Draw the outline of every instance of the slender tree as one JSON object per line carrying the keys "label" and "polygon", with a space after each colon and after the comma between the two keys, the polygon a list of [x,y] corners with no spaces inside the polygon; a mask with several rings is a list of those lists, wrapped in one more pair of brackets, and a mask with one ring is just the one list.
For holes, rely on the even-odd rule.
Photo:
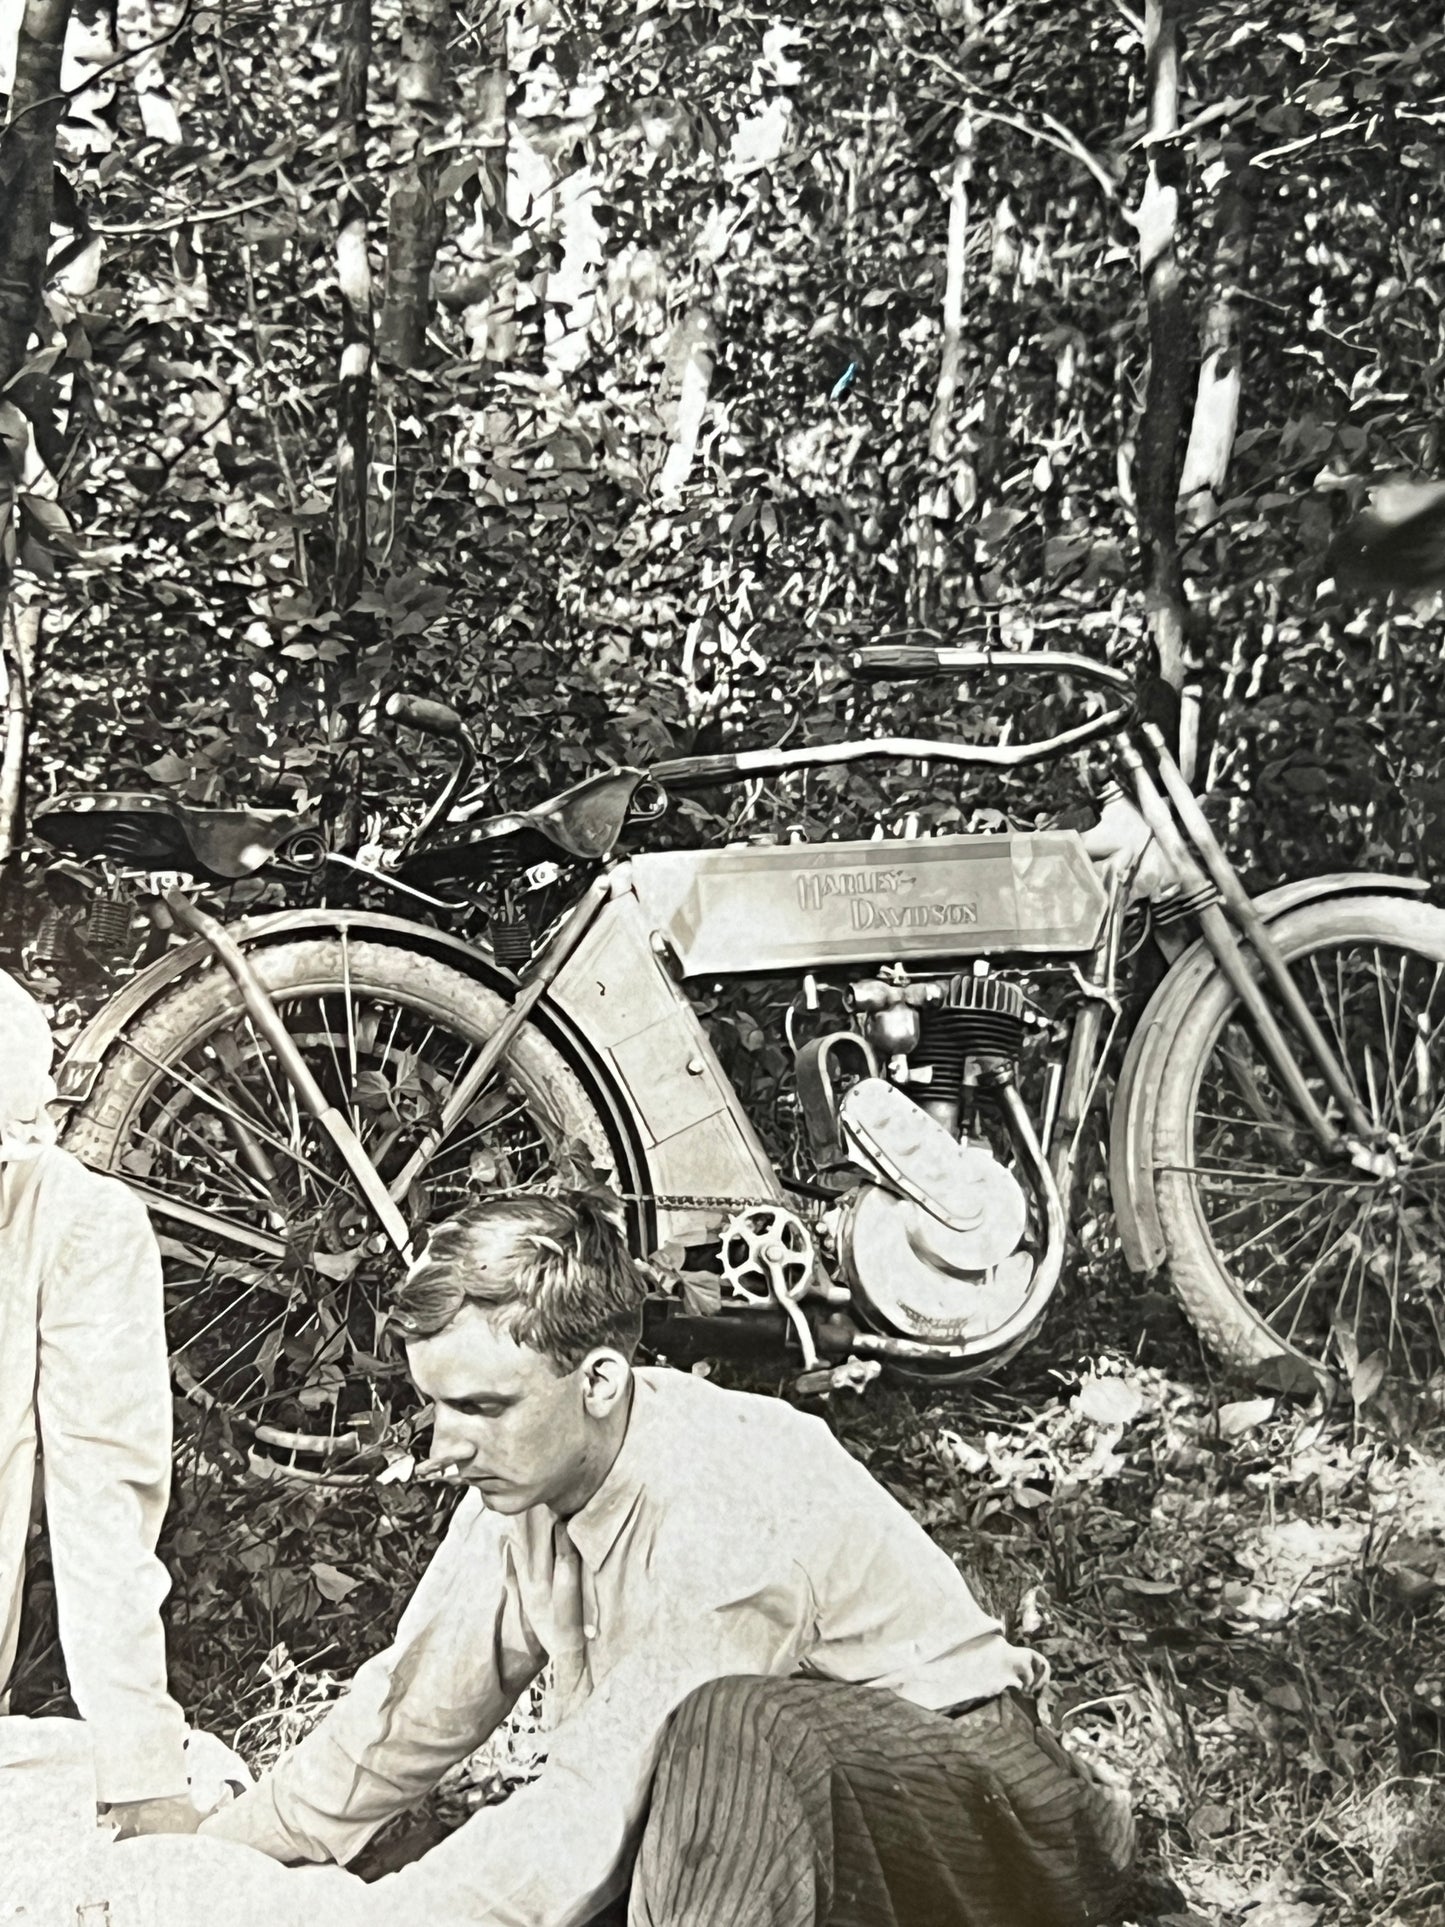
{"label": "slender tree", "polygon": [[40,317],[53,216],[56,133],[65,108],[59,77],[72,0],[26,0],[18,31],[14,83],[0,140],[0,194],[5,208],[0,223],[0,633],[3,637],[4,747],[0,757],[0,864],[12,856],[20,831],[29,709],[40,617],[37,608],[10,608],[10,586],[20,550],[17,500],[32,436],[29,421],[13,399],[2,396],[25,365],[31,338]]}
{"label": "slender tree", "polygon": [[337,266],[342,308],[342,338],[337,415],[337,465],[333,507],[334,552],[332,601],[339,611],[351,609],[361,591],[366,565],[369,437],[373,344],[372,290],[368,248],[368,215],[364,192],[367,87],[372,33],[371,0],[343,0],[338,83],[337,150],[345,175],[338,208]]}
{"label": "slender tree", "polygon": [[1187,377],[1192,350],[1186,294],[1178,252],[1179,174],[1184,162],[1178,140],[1181,49],[1180,0],[1147,0],[1144,14],[1147,102],[1148,177],[1137,217],[1139,269],[1145,291],[1149,353],[1144,403],[1138,432],[1134,487],[1148,625],[1163,678],[1177,690],[1184,680],[1186,599],[1176,522]]}
{"label": "slender tree", "polygon": [[1237,152],[1226,164],[1228,170],[1220,186],[1208,289],[1200,329],[1201,362],[1196,397],[1180,482],[1180,508],[1186,528],[1197,531],[1214,517],[1222,498],[1237,426],[1242,378],[1242,335],[1239,290],[1247,274],[1260,178]]}
{"label": "slender tree", "polygon": [[438,190],[443,158],[434,141],[447,91],[447,43],[452,15],[452,0],[407,0],[402,12],[401,61],[396,88],[396,125],[391,148],[396,169],[388,207],[385,293],[377,333],[377,356],[384,365],[408,369],[421,361],[430,314],[432,272],[444,232],[444,209]]}

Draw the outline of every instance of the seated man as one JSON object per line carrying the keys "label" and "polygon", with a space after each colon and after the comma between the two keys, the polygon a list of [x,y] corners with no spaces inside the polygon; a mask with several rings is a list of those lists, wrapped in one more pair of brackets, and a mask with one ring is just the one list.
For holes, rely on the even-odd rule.
{"label": "seated man", "polygon": [[1127,1801],[1090,1780],[1040,1724],[1031,1701],[1044,1667],[980,1608],[953,1562],[817,1421],[779,1401],[723,1390],[692,1374],[633,1367],[644,1286],[617,1230],[593,1198],[500,1197],[473,1205],[435,1232],[398,1301],[414,1380],[436,1406],[434,1461],[469,1489],[388,1650],[363,1666],[347,1695],[292,1754],[236,1803],[207,1819],[202,1836],[245,1843],[285,1862],[345,1861],[493,1730],[550,1657],[559,1717],[541,1779],[468,1822],[413,1864],[331,1903],[327,1920],[446,1922],[449,1927],[572,1927],[631,1886],[630,1919],[640,1927],[812,1927],[827,1922],[1079,1927],[1107,1917],[1131,1848]]}
{"label": "seated man", "polygon": [[170,1580],[154,1549],[170,1495],[171,1406],[159,1252],[142,1205],[115,1179],[95,1175],[57,1145],[46,1107],[56,1092],[50,1073],[52,1042],[43,1012],[13,978],[0,971],[0,1712],[18,1648],[24,1559],[36,1487],[37,1441],[62,1649],[73,1698],[92,1735],[97,1798],[122,1833],[195,1829],[198,1817],[187,1795],[184,1715],[168,1694],[161,1608]]}

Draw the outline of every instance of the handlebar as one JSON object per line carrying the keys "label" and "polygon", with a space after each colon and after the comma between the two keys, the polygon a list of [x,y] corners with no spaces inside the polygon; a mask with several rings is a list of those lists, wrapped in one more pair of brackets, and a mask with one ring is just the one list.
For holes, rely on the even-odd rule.
{"label": "handlebar", "polygon": [[413,729],[458,741],[464,740],[465,731],[464,721],[457,711],[445,703],[403,692],[390,695],[385,705],[385,714]]}
{"label": "handlebar", "polygon": [[984,671],[1068,674],[1107,688],[1117,699],[1106,712],[1040,740],[1013,745],[987,745],[886,736],[800,748],[744,751],[675,759],[652,766],[648,774],[666,788],[684,788],[777,775],[811,767],[838,765],[880,757],[935,761],[979,768],[1017,769],[1077,750],[1126,726],[1133,717],[1137,683],[1129,673],[1084,656],[1054,651],[1016,652],[879,643],[858,648],[845,658],[852,675],[863,680]]}
{"label": "handlebar", "polygon": [[858,647],[844,659],[853,679],[867,681],[993,670],[1010,674],[1048,673],[1072,675],[1114,690],[1133,691],[1136,681],[1130,673],[1081,655],[1056,651],[1003,651],[907,644],[875,644]]}
{"label": "handlebar", "polygon": [[473,773],[478,753],[477,746],[461,715],[449,705],[432,699],[395,691],[384,704],[386,715],[416,730],[441,737],[457,744],[456,762],[448,780],[408,840],[410,848],[420,844],[437,824],[444,821]]}

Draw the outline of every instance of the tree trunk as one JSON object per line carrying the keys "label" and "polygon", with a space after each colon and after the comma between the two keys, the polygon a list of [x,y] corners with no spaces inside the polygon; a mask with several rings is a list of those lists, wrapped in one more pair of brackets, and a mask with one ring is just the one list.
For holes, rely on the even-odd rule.
{"label": "tree trunk", "polygon": [[475,220],[459,240],[463,260],[477,263],[476,272],[462,274],[445,294],[450,306],[463,310],[462,326],[470,341],[472,358],[506,364],[516,356],[518,328],[517,311],[518,291],[509,200],[511,124],[508,101],[511,54],[509,28],[513,19],[506,7],[497,3],[487,13],[482,30],[487,37],[488,60],[478,78],[474,110],[478,124],[480,165]]}
{"label": "tree trunk", "polygon": [[5,214],[0,226],[0,388],[25,361],[28,341],[39,315],[52,218],[55,135],[66,105],[58,90],[65,35],[71,10],[71,0],[26,0],[17,47],[15,79],[0,155]]}
{"label": "tree trunk", "polygon": [[1245,159],[1237,156],[1219,194],[1210,286],[1201,328],[1202,356],[1192,422],[1181,475],[1179,505],[1187,531],[1195,532],[1215,517],[1222,499],[1236,431],[1242,378],[1241,317],[1237,292],[1248,267],[1259,181]]}
{"label": "tree trunk", "polygon": [[955,164],[950,187],[939,366],[929,430],[929,466],[913,510],[915,563],[910,583],[910,618],[921,623],[929,622],[945,559],[943,523],[959,500],[968,499],[953,492],[962,479],[956,471],[950,478],[953,410],[963,371],[963,320],[973,154],[973,115],[966,107],[954,128]]}
{"label": "tree trunk", "polygon": [[[53,212],[55,136],[66,105],[59,95],[60,71],[72,0],[26,0],[17,39],[14,81],[0,147],[0,372],[0,390],[4,390],[26,361],[30,338],[41,317]],[[0,816],[0,864],[12,853],[21,814],[25,720],[28,710],[27,664],[10,647],[11,635],[20,633],[5,619],[18,546],[17,497],[22,461],[13,441],[0,442],[0,623],[4,623],[9,680]],[[12,415],[19,416],[17,389],[8,398]]]}
{"label": "tree trunk", "polygon": [[1148,177],[1137,218],[1140,271],[1146,298],[1149,358],[1134,477],[1146,610],[1160,675],[1176,691],[1184,681],[1186,602],[1176,520],[1186,388],[1191,352],[1184,285],[1176,248],[1181,157],[1172,136],[1177,134],[1181,45],[1179,0],[1146,0],[1144,16],[1147,88]]}
{"label": "tree trunk", "polygon": [[963,363],[963,317],[969,211],[969,187],[972,176],[973,125],[971,115],[966,109],[954,129],[956,156],[949,202],[949,216],[939,373],[930,425],[930,453],[934,461],[942,464],[948,456],[952,407],[960,382]]}
{"label": "tree trunk", "polygon": [[[345,174],[338,207],[337,261],[342,323],[337,412],[337,465],[333,507],[332,601],[354,650],[359,654],[371,633],[371,619],[354,609],[365,582],[368,557],[369,437],[374,329],[368,239],[368,215],[364,192],[368,71],[372,31],[371,0],[342,0],[338,84],[337,153]],[[353,701],[342,702],[340,691],[355,667],[355,656],[334,660],[321,680],[328,707],[327,725],[333,748],[345,744],[357,731],[360,707]],[[359,845],[362,826],[359,760],[351,759],[349,787],[340,798],[335,830],[340,849],[352,853]]]}
{"label": "tree trunk", "polygon": [[397,121],[391,152],[397,166],[388,211],[386,286],[377,339],[378,356],[382,364],[406,369],[422,359],[431,309],[431,276],[444,231],[444,209],[437,195],[443,157],[426,152],[428,138],[437,127],[446,94],[446,53],[452,13],[451,0],[405,0],[402,16],[402,63],[397,86]]}
{"label": "tree trunk", "polygon": [[675,498],[686,484],[694,462],[702,424],[706,414],[714,368],[716,333],[714,321],[707,309],[698,306],[691,309],[676,331],[668,356],[669,374],[675,374],[678,386],[674,438],[657,480],[657,493],[664,499]]}
{"label": "tree trunk", "polygon": [[7,604],[3,622],[3,647],[0,651],[0,692],[3,696],[5,732],[0,761],[0,869],[7,865],[24,838],[24,780],[31,700],[40,629],[39,606]]}
{"label": "tree trunk", "polygon": [[373,330],[367,211],[363,193],[368,68],[371,43],[371,0],[343,0],[341,44],[338,73],[338,155],[346,174],[340,199],[337,250],[338,279],[342,305],[342,344],[338,401],[337,471],[333,507],[333,604],[342,613],[351,608],[360,594],[366,565],[370,403]]}

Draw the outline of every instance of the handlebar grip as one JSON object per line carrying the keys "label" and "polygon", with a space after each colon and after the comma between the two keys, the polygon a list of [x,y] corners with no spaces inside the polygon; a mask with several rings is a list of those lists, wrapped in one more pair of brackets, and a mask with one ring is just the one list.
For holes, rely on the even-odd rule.
{"label": "handlebar grip", "polygon": [[941,670],[937,648],[925,645],[895,644],[874,644],[859,647],[850,653],[847,659],[850,672],[855,679],[885,678],[897,674],[914,674]]}
{"label": "handlebar grip", "polygon": [[736,777],[740,772],[739,758],[733,753],[717,753],[675,759],[651,766],[646,773],[658,785],[681,787],[691,784],[704,785],[712,781]]}
{"label": "handlebar grip", "polygon": [[459,740],[464,732],[463,720],[459,713],[447,704],[431,699],[398,692],[389,697],[385,705],[386,714],[404,724],[420,731]]}

